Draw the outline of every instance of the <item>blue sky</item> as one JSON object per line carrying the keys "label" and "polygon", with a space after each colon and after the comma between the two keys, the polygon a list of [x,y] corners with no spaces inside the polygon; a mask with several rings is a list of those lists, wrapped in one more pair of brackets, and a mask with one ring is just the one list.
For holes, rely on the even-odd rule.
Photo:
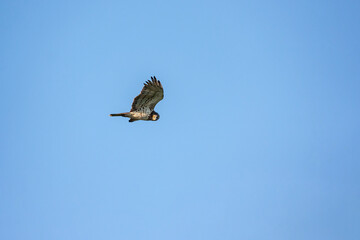
{"label": "blue sky", "polygon": [[[104,1],[0,1],[0,96],[1,112],[0,145],[0,239],[55,240],[60,239],[195,240],[270,239],[279,240],[360,239],[360,163],[360,58],[360,1]],[[140,92],[143,83],[153,75],[163,82],[166,98],[155,107],[161,116],[160,121],[128,123],[125,118],[109,118],[108,113],[128,111],[135,96]]]}

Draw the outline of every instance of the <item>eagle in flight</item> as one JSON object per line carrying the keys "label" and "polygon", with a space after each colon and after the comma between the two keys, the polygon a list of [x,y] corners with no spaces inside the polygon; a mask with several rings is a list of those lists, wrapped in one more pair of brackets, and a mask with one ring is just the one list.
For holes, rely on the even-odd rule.
{"label": "eagle in flight", "polygon": [[129,122],[133,122],[139,120],[147,120],[156,121],[161,117],[158,113],[154,111],[156,104],[163,99],[164,95],[163,86],[162,88],[161,82],[157,80],[155,76],[151,77],[151,81],[149,80],[144,83],[144,86],[141,92],[138,96],[134,98],[130,112],[120,113],[114,114],[110,114],[111,117],[115,116],[119,116],[126,117],[130,118]]}

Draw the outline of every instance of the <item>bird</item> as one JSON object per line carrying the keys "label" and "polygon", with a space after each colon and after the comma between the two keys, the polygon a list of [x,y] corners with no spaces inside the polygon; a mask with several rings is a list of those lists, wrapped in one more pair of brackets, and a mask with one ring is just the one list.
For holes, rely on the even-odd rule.
{"label": "bird", "polygon": [[164,97],[164,91],[161,83],[154,75],[151,79],[146,81],[140,94],[134,98],[130,112],[110,114],[111,117],[118,116],[130,118],[129,122],[132,122],[140,120],[151,121],[155,121],[159,120],[160,116],[154,109],[157,103],[161,101]]}

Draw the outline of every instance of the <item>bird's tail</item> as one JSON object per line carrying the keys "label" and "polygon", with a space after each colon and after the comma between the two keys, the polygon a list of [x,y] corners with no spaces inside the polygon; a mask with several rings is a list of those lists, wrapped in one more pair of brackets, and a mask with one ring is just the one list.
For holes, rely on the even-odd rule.
{"label": "bird's tail", "polygon": [[110,114],[111,117],[117,116],[128,117],[129,117],[129,112],[125,112],[127,113],[122,113]]}

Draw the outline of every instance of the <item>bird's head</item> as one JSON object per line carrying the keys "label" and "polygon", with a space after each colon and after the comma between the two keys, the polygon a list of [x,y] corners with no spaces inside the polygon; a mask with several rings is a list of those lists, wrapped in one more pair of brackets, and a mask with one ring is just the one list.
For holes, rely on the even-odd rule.
{"label": "bird's head", "polygon": [[150,120],[155,121],[157,121],[160,117],[160,116],[157,112],[153,111],[150,116]]}

